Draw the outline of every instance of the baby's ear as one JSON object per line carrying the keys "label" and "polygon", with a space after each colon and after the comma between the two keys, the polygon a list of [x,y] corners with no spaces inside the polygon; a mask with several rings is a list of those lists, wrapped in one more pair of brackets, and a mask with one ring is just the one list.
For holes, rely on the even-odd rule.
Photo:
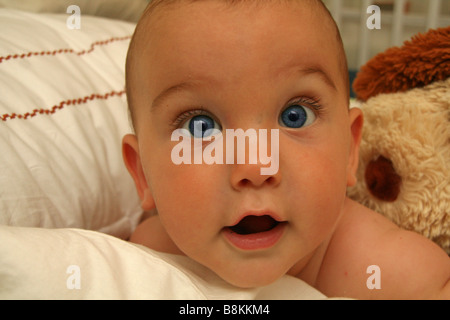
{"label": "baby's ear", "polygon": [[359,147],[361,142],[363,125],[364,120],[362,110],[356,107],[349,110],[349,115],[351,135],[351,141],[350,148],[349,161],[347,169],[347,186],[353,186],[357,183],[356,173],[358,168],[359,156]]}
{"label": "baby's ear", "polygon": [[122,144],[122,152],[124,161],[127,168],[135,183],[136,188],[141,201],[141,206],[144,211],[149,211],[155,208],[154,200],[145,177],[142,165],[139,154],[139,147],[138,142],[136,136],[132,134],[129,134],[123,137]]}

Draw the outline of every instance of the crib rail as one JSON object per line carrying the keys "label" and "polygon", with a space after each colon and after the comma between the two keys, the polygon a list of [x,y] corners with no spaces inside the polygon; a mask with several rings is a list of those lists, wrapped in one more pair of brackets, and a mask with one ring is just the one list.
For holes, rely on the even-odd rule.
{"label": "crib rail", "polygon": [[[397,46],[402,44],[406,40],[404,34],[404,28],[408,26],[417,27],[422,27],[424,31],[433,28],[450,26],[450,15],[441,15],[442,2],[450,0],[427,0],[427,11],[421,14],[415,13],[405,13],[405,9],[408,4],[408,0],[390,0],[393,5],[392,10],[383,10],[381,13],[381,24],[382,28],[388,28],[390,33],[390,41],[389,46]],[[371,30],[366,26],[367,19],[370,14],[367,13],[367,8],[372,5],[377,5],[383,1],[365,0],[361,0],[359,8],[344,6],[345,0],[329,0],[325,2],[328,6],[340,30],[346,21],[359,21],[360,25],[358,37],[358,42],[357,67],[363,65],[370,58],[370,52],[369,48],[370,44]]]}

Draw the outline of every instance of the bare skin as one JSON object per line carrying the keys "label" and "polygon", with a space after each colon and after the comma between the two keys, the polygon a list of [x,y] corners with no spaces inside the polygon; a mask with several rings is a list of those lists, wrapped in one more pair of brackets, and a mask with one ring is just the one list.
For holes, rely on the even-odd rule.
{"label": "bare skin", "polygon": [[[144,210],[158,209],[158,213],[139,225],[130,240],[163,252],[186,255],[209,268],[231,284],[242,287],[265,286],[285,274],[298,277],[327,295],[365,299],[397,299],[450,298],[450,260],[444,251],[428,240],[414,233],[402,230],[380,215],[346,198],[346,187],[354,185],[363,120],[360,109],[349,109],[345,79],[342,74],[335,32],[330,23],[316,23],[327,20],[324,14],[308,1],[266,2],[260,6],[239,5],[239,10],[220,1],[182,1],[156,11],[152,19],[140,23],[153,32],[138,35],[131,72],[134,113],[136,134],[125,136],[123,140],[124,160],[135,182]],[[176,144],[170,137],[175,128],[186,127],[197,114],[207,117],[220,128],[279,129],[279,171],[269,176],[260,175],[261,164],[206,165],[174,164],[171,160],[171,151]],[[243,249],[231,241],[226,233],[244,216],[260,216],[264,214],[283,227],[275,244],[255,249]],[[295,128],[281,116],[289,108],[304,109],[308,121]],[[381,289],[369,289],[367,267],[377,265],[381,271]]]}
{"label": "bare skin", "polygon": [[[307,265],[291,269],[288,273],[301,279],[330,297],[350,297],[360,299],[449,299],[450,290],[449,281],[449,258],[442,249],[430,241],[415,233],[400,229],[388,220],[374,212],[349,200],[349,204],[354,208],[342,217],[340,226],[329,243],[325,254],[310,259]],[[157,215],[146,220],[136,229],[130,241],[144,245],[158,251],[174,254],[184,255],[168,236]],[[368,266],[379,265],[381,272],[381,289],[368,289],[366,282],[370,275],[367,271]],[[392,259],[392,256],[401,257],[402,260]]]}

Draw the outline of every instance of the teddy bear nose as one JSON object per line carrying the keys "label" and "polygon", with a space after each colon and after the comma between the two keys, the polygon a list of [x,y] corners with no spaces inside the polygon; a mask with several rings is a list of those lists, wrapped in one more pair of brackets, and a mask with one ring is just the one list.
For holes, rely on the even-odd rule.
{"label": "teddy bear nose", "polygon": [[388,202],[392,202],[396,200],[400,192],[400,187],[402,179],[396,172],[393,166],[392,161],[380,155],[376,160],[373,160],[367,165],[365,173],[365,178],[367,186],[371,194],[381,200]]}

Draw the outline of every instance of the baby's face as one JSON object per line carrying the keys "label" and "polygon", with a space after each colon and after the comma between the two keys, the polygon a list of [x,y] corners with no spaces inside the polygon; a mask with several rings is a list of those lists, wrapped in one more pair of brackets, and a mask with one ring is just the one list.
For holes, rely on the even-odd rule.
{"label": "baby's face", "polygon": [[[217,1],[200,1],[193,3],[182,2],[154,12],[148,27],[151,31],[141,40],[135,94],[136,135],[138,140],[140,159],[147,186],[142,194],[144,207],[148,209],[155,204],[164,228],[178,247],[187,255],[208,267],[230,283],[244,287],[266,285],[288,272],[293,273],[310,259],[330,237],[344,206],[346,188],[352,181],[355,169],[354,154],[356,149],[350,128],[352,119],[349,111],[345,84],[339,64],[335,31],[321,13],[317,13],[304,3],[230,6]],[[193,134],[194,120],[202,121],[203,129],[216,128],[224,133],[216,139],[223,139],[223,151],[226,158],[225,129],[266,129],[269,137],[272,129],[278,130],[278,139],[268,140],[268,151],[273,143],[279,143],[279,170],[263,176],[260,169],[269,165],[260,163],[250,164],[247,157],[244,164],[174,164],[171,151],[181,142],[170,140],[176,128],[185,128],[187,135]],[[212,142],[204,141],[202,148],[206,148]]]}

